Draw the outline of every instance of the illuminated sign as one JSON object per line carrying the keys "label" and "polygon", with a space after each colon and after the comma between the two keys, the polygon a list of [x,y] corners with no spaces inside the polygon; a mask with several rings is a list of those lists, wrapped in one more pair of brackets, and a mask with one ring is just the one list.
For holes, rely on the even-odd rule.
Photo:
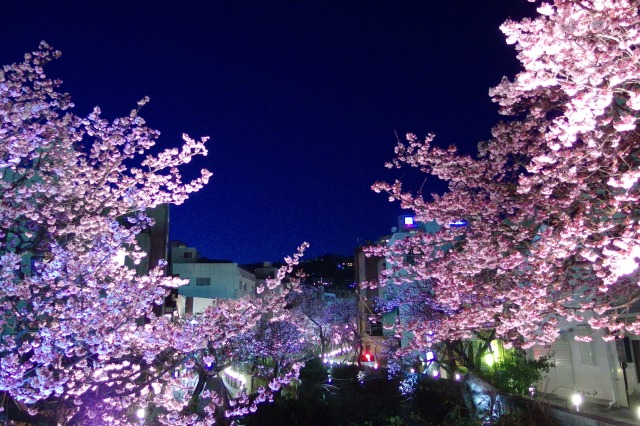
{"label": "illuminated sign", "polygon": [[416,229],[418,228],[418,224],[414,217],[412,216],[403,216],[401,219],[400,226],[402,230],[411,230]]}
{"label": "illuminated sign", "polygon": [[450,228],[451,227],[463,227],[467,225],[467,221],[463,219],[460,219],[449,223]]}
{"label": "illuminated sign", "polygon": [[364,353],[361,357],[361,362],[365,362],[367,363],[371,362],[375,362],[375,356],[372,354],[368,353]]}

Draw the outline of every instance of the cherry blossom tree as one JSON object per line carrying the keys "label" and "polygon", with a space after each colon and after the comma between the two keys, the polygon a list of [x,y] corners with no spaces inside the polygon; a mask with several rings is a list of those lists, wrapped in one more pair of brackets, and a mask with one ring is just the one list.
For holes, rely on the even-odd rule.
{"label": "cherry blossom tree", "polygon": [[275,382],[283,371],[290,371],[294,365],[298,368],[314,355],[312,340],[309,335],[309,329],[298,321],[295,315],[290,312],[277,318],[269,320],[264,319],[247,335],[251,340],[249,347],[252,353],[252,359],[256,372],[255,376],[264,380],[275,390],[280,387]]}
{"label": "cherry blossom tree", "polygon": [[331,323],[328,322],[326,316],[326,302],[323,297],[321,288],[307,285],[302,285],[299,292],[289,294],[289,304],[292,310],[300,317],[301,321],[308,323],[308,327],[313,329],[320,343],[320,349],[319,347],[320,356],[324,356],[330,344],[331,338]]}
{"label": "cherry blossom tree", "polygon": [[184,184],[177,168],[199,155],[206,155],[205,138],[197,141],[185,135],[182,147],[149,154],[160,133],[147,127],[138,110],[149,100],[144,98],[128,116],[109,121],[102,118],[97,107],[86,118],[73,114],[70,95],[58,91],[62,82],[46,77],[43,67],[61,54],[43,42],[38,51],[26,55],[23,62],[4,67],[0,73],[0,281],[0,415],[11,420],[65,424],[131,424],[138,409],[157,412],[157,421],[172,424],[213,423],[220,398],[212,398],[203,415],[189,411],[188,402],[195,389],[175,374],[210,362],[214,350],[255,325],[265,312],[282,310],[286,292],[271,292],[298,261],[306,244],[281,268],[277,278],[268,282],[264,298],[217,302],[196,319],[175,322],[152,314],[153,305],[162,303],[170,288],[183,284],[183,280],[164,276],[162,263],[142,277],[118,261],[123,255],[137,262],[145,255],[136,243],[136,235],[153,222],[144,212],[163,203],[179,204],[209,181],[210,173],[204,169],[196,180]]}
{"label": "cherry blossom tree", "polygon": [[[558,335],[559,327],[567,321],[587,322],[593,329],[608,328],[607,339],[626,332],[639,333],[640,318],[627,312],[639,301],[640,215],[637,182],[640,177],[640,141],[637,128],[640,105],[640,3],[636,0],[560,0],[539,5],[536,19],[509,20],[501,26],[509,44],[514,44],[523,69],[512,81],[505,78],[489,94],[510,119],[494,126],[491,141],[479,143],[477,157],[458,155],[454,146],[444,149],[433,145],[434,134],[421,141],[412,133],[395,147],[396,156],[388,167],[413,167],[448,182],[448,191],[429,200],[421,193],[404,190],[402,182],[376,183],[372,189],[385,192],[422,221],[436,220],[443,227],[436,233],[417,232],[391,246],[374,248],[370,252],[385,255],[390,266],[380,284],[407,285],[416,282],[425,289],[409,301],[427,309],[420,321],[408,321],[400,326],[412,332],[416,346],[429,346],[435,342],[466,338],[480,330],[495,330],[496,336],[519,346],[553,342]],[[467,221],[464,227],[450,226],[461,220]]]}
{"label": "cherry blossom tree", "polygon": [[300,319],[299,321],[307,323],[306,328],[312,329],[320,343],[319,353],[320,357],[324,357],[331,347],[349,346],[354,349],[354,353],[358,353],[358,349],[361,345],[361,336],[357,328],[358,314],[357,298],[340,298],[325,300],[321,287],[302,285],[298,292],[291,292],[288,300],[292,310]]}
{"label": "cherry blossom tree", "polygon": [[358,299],[354,297],[348,297],[344,298],[337,298],[329,302],[326,308],[325,318],[327,322],[331,327],[332,343],[334,347],[348,347],[353,353],[355,358],[359,363],[363,348],[362,344],[363,330],[359,330],[358,323],[359,319],[358,304]]}
{"label": "cherry blossom tree", "polygon": [[[218,419],[233,418],[256,412],[261,403],[273,401],[274,393],[279,391],[296,377],[304,362],[313,356],[312,340],[308,337],[308,329],[302,327],[287,310],[276,317],[264,316],[258,320],[254,327],[231,338],[223,339],[224,343],[215,347],[210,342],[205,355],[195,361],[195,365],[188,373],[192,377],[197,374],[197,384],[195,388],[186,390],[185,395],[190,397],[189,406],[197,407],[195,411],[202,416],[210,416]],[[231,367],[249,374],[252,378],[251,388],[255,393],[247,394],[246,387],[240,390],[238,397],[232,399],[219,373]],[[219,408],[213,410],[209,407],[213,404]]]}

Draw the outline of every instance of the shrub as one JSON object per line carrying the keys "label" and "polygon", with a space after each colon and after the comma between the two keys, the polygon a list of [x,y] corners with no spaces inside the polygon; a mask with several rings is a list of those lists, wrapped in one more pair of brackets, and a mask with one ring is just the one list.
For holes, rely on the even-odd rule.
{"label": "shrub", "polygon": [[552,355],[543,356],[535,360],[527,359],[523,351],[519,351],[508,355],[503,359],[495,364],[495,369],[492,374],[488,374],[485,378],[495,386],[505,392],[522,395],[528,394],[529,388],[542,380],[544,374],[548,373],[550,368],[554,366],[550,361]]}

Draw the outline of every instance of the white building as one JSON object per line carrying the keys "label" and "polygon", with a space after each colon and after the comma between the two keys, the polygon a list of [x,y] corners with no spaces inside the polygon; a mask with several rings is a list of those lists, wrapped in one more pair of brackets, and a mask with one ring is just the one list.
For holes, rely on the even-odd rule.
{"label": "white building", "polygon": [[246,297],[256,297],[256,278],[254,274],[242,268],[236,263],[228,261],[214,261],[201,258],[195,248],[180,245],[172,247],[171,258],[171,267],[172,275],[185,279],[189,279],[189,283],[178,288],[178,310],[181,315],[188,315],[200,313],[216,299],[236,299]]}
{"label": "white building", "polygon": [[[556,395],[569,401],[573,394],[580,394],[584,399],[626,407],[630,406],[628,396],[640,394],[640,336],[633,336],[609,342],[603,341],[606,330],[594,330],[586,324],[568,324],[561,328],[560,337],[548,347],[535,346],[528,351],[533,358],[548,354],[553,354],[552,361],[555,365],[539,385],[539,391]],[[592,342],[582,342],[574,340],[576,336],[592,336]]]}

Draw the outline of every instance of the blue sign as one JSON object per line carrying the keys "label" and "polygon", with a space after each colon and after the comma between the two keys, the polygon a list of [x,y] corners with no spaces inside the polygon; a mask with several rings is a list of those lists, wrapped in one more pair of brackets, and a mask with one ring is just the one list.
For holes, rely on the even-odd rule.
{"label": "blue sign", "polygon": [[451,227],[463,227],[467,225],[467,221],[463,219],[460,219],[449,223],[450,228]]}

